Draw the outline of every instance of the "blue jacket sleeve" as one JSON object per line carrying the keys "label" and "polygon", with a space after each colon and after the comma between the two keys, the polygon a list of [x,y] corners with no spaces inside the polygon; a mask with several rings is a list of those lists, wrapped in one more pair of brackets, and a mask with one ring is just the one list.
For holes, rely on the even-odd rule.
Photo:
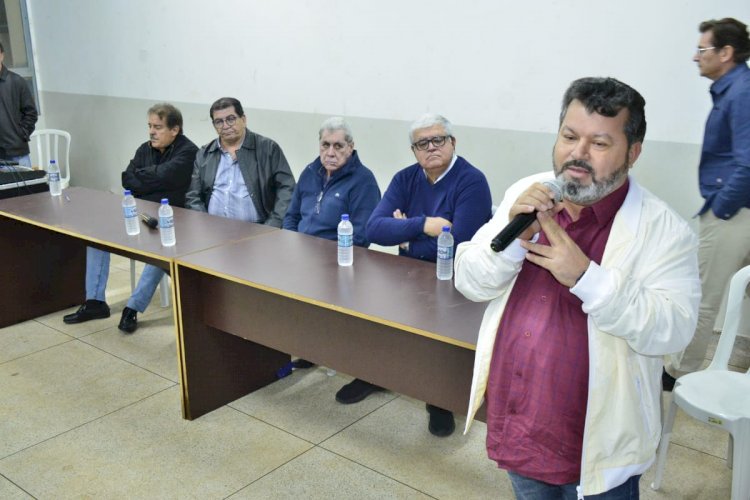
{"label": "blue jacket sleeve", "polygon": [[368,247],[370,243],[366,234],[366,226],[371,215],[381,199],[381,194],[376,180],[372,174],[369,174],[367,178],[357,184],[350,197],[350,217],[354,230],[354,244],[358,246]]}
{"label": "blue jacket sleeve", "polygon": [[423,233],[425,216],[413,217],[406,219],[394,219],[393,212],[397,209],[404,211],[408,204],[408,193],[400,181],[398,174],[392,180],[383,197],[376,207],[369,219],[366,231],[367,237],[370,242],[386,246],[398,245],[404,242],[410,242]]}
{"label": "blue jacket sleeve", "polygon": [[283,220],[282,228],[294,231],[298,231],[298,226],[301,219],[301,214],[300,209],[301,205],[300,184],[296,184],[289,206]]}
{"label": "blue jacket sleeve", "polygon": [[732,175],[725,183],[723,188],[718,192],[712,204],[712,209],[715,215],[722,219],[727,219],[733,216],[743,207],[747,206],[750,201],[750,86],[737,97],[733,104],[730,121],[732,150],[733,158],[732,162],[734,166]]}
{"label": "blue jacket sleeve", "polygon": [[[454,248],[460,243],[471,239],[478,229],[488,221],[491,215],[491,194],[486,178],[478,171],[476,175],[465,178],[456,189],[456,199],[454,207],[451,232],[454,238]],[[410,256],[434,261],[437,257],[437,237],[424,236],[411,242],[408,252]]]}

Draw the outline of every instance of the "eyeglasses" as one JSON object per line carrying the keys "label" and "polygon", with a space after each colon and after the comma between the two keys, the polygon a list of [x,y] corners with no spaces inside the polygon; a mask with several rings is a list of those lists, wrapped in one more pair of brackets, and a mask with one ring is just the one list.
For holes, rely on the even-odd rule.
{"label": "eyeglasses", "polygon": [[712,47],[704,47],[706,48],[698,47],[695,53],[699,56],[700,56],[705,52],[709,50],[713,50],[717,48],[714,46],[710,46]]}
{"label": "eyeglasses", "polygon": [[327,151],[331,146],[337,152],[343,151],[347,147],[348,143],[340,142],[336,142],[330,143],[326,141],[320,143],[320,147],[321,151]]}
{"label": "eyeglasses", "polygon": [[412,143],[412,147],[416,148],[417,150],[424,151],[428,149],[430,144],[437,148],[442,147],[451,136],[447,135],[445,136],[437,136],[429,138],[422,139],[416,142]]}
{"label": "eyeglasses", "polygon": [[238,117],[234,115],[230,115],[223,119],[216,118],[212,122],[214,127],[218,129],[223,127],[226,122],[226,126],[232,126],[237,122]]}

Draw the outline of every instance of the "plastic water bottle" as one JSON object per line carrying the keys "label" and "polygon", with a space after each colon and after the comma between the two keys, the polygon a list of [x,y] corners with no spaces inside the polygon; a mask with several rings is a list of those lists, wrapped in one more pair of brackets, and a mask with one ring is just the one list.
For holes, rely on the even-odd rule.
{"label": "plastic water bottle", "polygon": [[454,240],[449,226],[443,226],[442,231],[438,238],[437,245],[437,259],[436,272],[438,280],[450,280],[453,275],[453,250]]}
{"label": "plastic water bottle", "polygon": [[353,263],[353,227],[349,219],[349,214],[341,214],[341,221],[338,225],[337,231],[338,239],[338,264],[341,266],[351,266]]}
{"label": "plastic water bottle", "polygon": [[125,190],[122,205],[126,231],[128,235],[138,235],[140,232],[140,227],[138,221],[138,214],[136,205],[136,201],[130,190]]}
{"label": "plastic water bottle", "polygon": [[49,166],[47,172],[48,177],[49,191],[52,196],[57,196],[61,195],[62,191],[59,166],[57,165],[56,160],[50,160]]}
{"label": "plastic water bottle", "polygon": [[176,240],[174,224],[173,209],[169,204],[168,199],[164,198],[161,201],[161,205],[158,211],[159,219],[159,229],[162,246],[173,246],[176,244]]}

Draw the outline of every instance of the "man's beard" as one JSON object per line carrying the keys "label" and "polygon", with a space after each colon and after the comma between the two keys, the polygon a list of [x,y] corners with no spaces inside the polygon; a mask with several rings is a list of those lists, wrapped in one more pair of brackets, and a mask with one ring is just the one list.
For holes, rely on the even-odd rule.
{"label": "man's beard", "polygon": [[[609,195],[619,187],[623,178],[627,176],[629,165],[626,158],[624,165],[622,165],[607,178],[601,180],[597,179],[593,169],[590,164],[582,160],[571,160],[562,164],[559,169],[555,166],[554,170],[558,181],[562,183],[563,197],[568,200],[578,205],[585,206],[591,205]],[[565,178],[564,172],[569,166],[574,166],[586,170],[591,177],[591,184],[587,185],[582,184],[580,180],[575,178],[569,179]]]}

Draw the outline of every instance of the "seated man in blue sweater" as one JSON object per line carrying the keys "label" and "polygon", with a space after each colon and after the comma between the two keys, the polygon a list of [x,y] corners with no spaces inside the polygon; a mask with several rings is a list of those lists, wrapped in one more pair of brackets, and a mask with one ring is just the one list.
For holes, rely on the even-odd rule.
{"label": "seated man in blue sweater", "polygon": [[[410,143],[417,162],[397,173],[367,223],[367,237],[370,242],[386,246],[399,245],[399,255],[436,262],[437,238],[444,226],[450,226],[456,245],[471,238],[474,234],[491,216],[491,194],[486,178],[479,170],[455,154],[456,139],[453,135],[451,123],[441,115],[427,114],[413,123],[410,130]],[[430,415],[429,431],[436,436],[448,436],[453,432],[455,425],[452,413],[428,404],[427,408]],[[356,379],[339,390],[336,400],[345,404],[358,402],[380,388],[362,380]]]}
{"label": "seated man in blue sweater", "polygon": [[[354,230],[353,239],[355,245],[365,247],[370,246],[366,236],[365,226],[371,214],[381,197],[380,191],[375,178],[371,171],[360,162],[354,143],[352,131],[347,123],[340,117],[333,117],[324,121],[319,130],[320,155],[304,169],[295,188],[289,207],[283,221],[283,228],[331,240],[337,240],[337,227],[342,214],[348,214]],[[291,366],[298,368],[308,368],[314,365],[305,359],[298,359]]]}

